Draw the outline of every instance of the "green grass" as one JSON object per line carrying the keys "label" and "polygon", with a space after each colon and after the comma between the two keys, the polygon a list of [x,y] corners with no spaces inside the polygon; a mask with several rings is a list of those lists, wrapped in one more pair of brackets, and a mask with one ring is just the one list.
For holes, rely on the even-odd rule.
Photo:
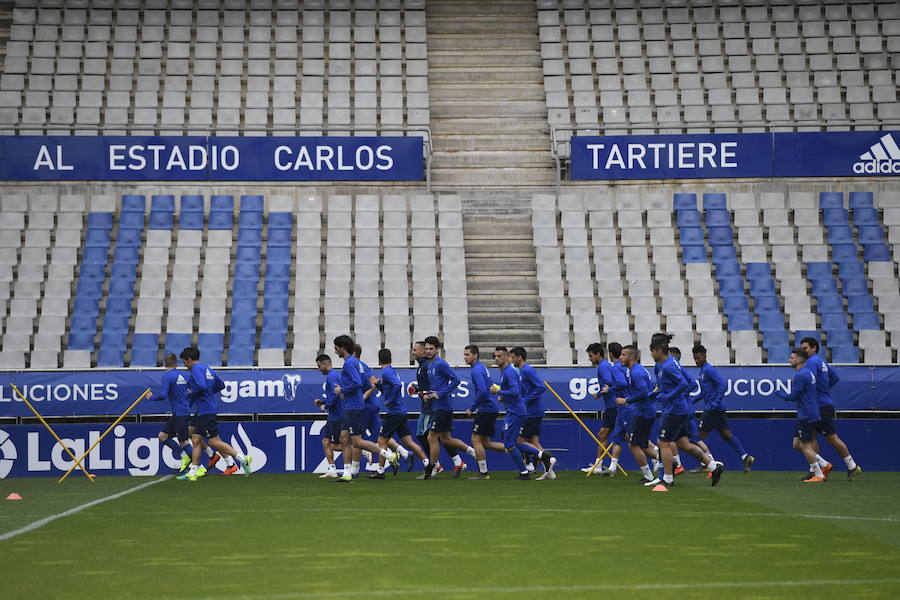
{"label": "green grass", "polygon": [[[893,598],[900,596],[900,480],[895,473],[864,473],[857,482],[846,483],[844,472],[835,471],[825,485],[803,485],[794,472],[726,473],[719,487],[711,488],[701,475],[683,475],[669,493],[654,493],[621,476],[609,480],[564,472],[553,482],[518,482],[505,472],[486,482],[456,480],[444,475],[432,482],[416,481],[406,472],[386,480],[334,484],[310,475],[256,475],[250,478],[211,476],[196,483],[166,481],[53,522],[41,528],[0,543],[3,568],[2,598],[311,598],[577,598],[609,596],[669,598],[798,598],[802,597]],[[149,480],[105,477],[92,484],[78,477],[59,485],[52,479],[0,480],[0,498],[15,490],[25,498],[22,502],[0,501],[0,534]]]}

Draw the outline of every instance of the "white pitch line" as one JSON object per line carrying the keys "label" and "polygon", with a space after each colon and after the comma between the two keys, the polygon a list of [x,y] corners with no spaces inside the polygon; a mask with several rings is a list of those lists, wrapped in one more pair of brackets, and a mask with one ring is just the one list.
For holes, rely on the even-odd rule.
{"label": "white pitch line", "polygon": [[171,479],[173,475],[168,475],[139,485],[118,493],[83,504],[58,514],[49,516],[29,524],[22,528],[5,533],[0,534],[0,541],[4,541],[25,533],[33,531],[47,524],[64,517],[72,515],[99,504],[116,499],[158,483]]}
{"label": "white pitch line", "polygon": [[618,591],[652,591],[676,589],[694,590],[764,588],[825,586],[900,584],[900,578],[881,578],[883,579],[827,580],[743,581],[721,582],[699,582],[644,584],[607,584],[564,586],[521,586],[499,587],[471,587],[430,589],[393,589],[322,592],[303,592],[283,594],[227,596],[216,596],[205,600],[261,600],[265,599],[286,600],[322,599],[346,597],[381,597],[472,594],[480,596],[490,594],[524,594],[538,592],[555,592],[560,593]]}

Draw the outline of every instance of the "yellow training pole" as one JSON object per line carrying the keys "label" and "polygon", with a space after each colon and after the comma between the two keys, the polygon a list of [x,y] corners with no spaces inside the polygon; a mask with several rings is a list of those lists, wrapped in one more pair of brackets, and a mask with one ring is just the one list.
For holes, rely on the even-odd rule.
{"label": "yellow training pole", "polygon": [[[601,463],[602,459],[602,457],[596,460],[591,466],[590,470],[586,473],[586,477],[590,477],[593,473],[594,469]],[[607,449],[603,447],[604,451]],[[605,451],[603,454],[605,455]]]}
{"label": "yellow training pole", "polygon": [[[584,423],[562,398],[557,393],[548,382],[544,381],[544,384],[551,392],[563,405],[567,410],[574,417],[590,436],[598,445],[599,447],[605,449],[597,461],[599,461],[606,456],[612,446],[612,443],[606,448],[595,435]],[[618,468],[626,477],[630,475],[619,464]],[[593,472],[593,466],[591,470]]]}
{"label": "yellow training pole", "polygon": [[147,388],[144,393],[135,400],[129,408],[118,417],[96,441],[69,469],[58,481],[60,483],[81,463],[102,440],[144,397],[151,393],[151,389]]}
{"label": "yellow training pole", "polygon": [[[28,407],[51,434],[69,455],[73,460],[77,460],[72,451],[64,444],[56,433],[44,419],[36,410],[33,406],[24,396],[15,385],[11,383],[11,387],[19,397]],[[78,465],[92,483],[94,480],[93,476],[88,472],[83,465]]]}

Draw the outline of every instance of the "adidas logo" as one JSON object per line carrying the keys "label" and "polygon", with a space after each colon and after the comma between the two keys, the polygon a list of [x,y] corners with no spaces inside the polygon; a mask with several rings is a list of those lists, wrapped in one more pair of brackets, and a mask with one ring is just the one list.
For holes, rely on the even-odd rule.
{"label": "adidas logo", "polygon": [[885,134],[866,152],[860,155],[860,161],[853,164],[853,172],[857,174],[900,174],[900,149],[891,134]]}
{"label": "adidas logo", "polygon": [[187,382],[184,377],[183,377],[180,373],[176,382],[177,384],[182,385],[186,384]]}

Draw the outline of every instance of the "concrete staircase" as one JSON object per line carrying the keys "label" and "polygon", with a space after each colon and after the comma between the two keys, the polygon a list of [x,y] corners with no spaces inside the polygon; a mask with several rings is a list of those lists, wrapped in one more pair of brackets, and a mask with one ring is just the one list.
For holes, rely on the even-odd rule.
{"label": "concrete staircase", "polygon": [[515,185],[546,186],[555,184],[554,164],[551,157],[538,33],[536,5],[533,0],[461,0],[430,0],[426,5],[431,119],[434,147],[432,178],[435,189]]}
{"label": "concrete staircase", "polygon": [[468,293],[470,342],[480,347],[482,359],[488,361],[496,345],[511,347],[521,345],[527,349],[529,362],[544,364],[543,329],[540,312],[531,220],[530,195],[515,195],[479,193],[463,197],[464,231]]}

